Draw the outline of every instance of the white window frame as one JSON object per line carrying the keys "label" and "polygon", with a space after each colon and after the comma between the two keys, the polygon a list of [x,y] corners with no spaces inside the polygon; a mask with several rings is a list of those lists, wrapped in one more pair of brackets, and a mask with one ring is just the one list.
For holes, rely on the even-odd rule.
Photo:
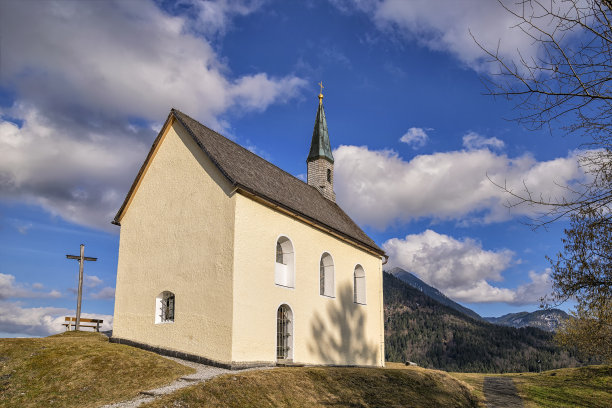
{"label": "white window frame", "polygon": [[[155,307],[155,324],[161,324],[174,323],[176,316],[176,296],[174,292],[168,290],[164,290],[156,296]],[[163,317],[164,301],[170,297],[174,298],[173,304],[173,308],[172,319],[164,319]]]}
{"label": "white window frame", "polygon": [[[362,305],[366,305],[367,303],[366,295],[367,291],[366,278],[366,274],[365,270],[361,264],[357,264],[354,268],[353,277],[353,291],[354,303]],[[358,276],[358,271],[360,271],[362,275],[364,276]]]}
{"label": "white window frame", "polygon": [[[324,297],[331,298],[335,298],[335,264],[332,256],[330,252],[326,251],[321,254],[318,265],[319,275],[319,295]],[[323,293],[321,293],[321,262],[324,262],[323,275]]]}
{"label": "white window frame", "polygon": [[[291,239],[285,235],[279,235],[275,241],[274,246],[274,281],[277,286],[288,288],[295,288],[295,247]],[[284,263],[280,263],[276,262],[277,256],[277,244],[280,242],[283,252],[283,259]]]}

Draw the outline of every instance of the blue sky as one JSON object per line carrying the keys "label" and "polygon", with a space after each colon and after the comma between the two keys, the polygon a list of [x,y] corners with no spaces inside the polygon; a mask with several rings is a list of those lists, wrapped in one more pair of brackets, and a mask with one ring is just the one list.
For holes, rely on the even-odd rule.
{"label": "blue sky", "polygon": [[391,257],[388,266],[401,266],[485,317],[538,308],[538,299],[549,291],[547,256],[560,251],[563,221],[535,232],[520,222],[537,214],[529,207],[505,208],[508,197],[486,177],[520,191],[524,182],[533,191],[548,197],[562,197],[562,187],[584,178],[576,163],[577,138],[527,130],[508,120],[516,113],[511,102],[486,96],[481,80],[495,71],[469,35],[470,30],[485,46],[496,47],[509,59],[518,51],[536,57],[539,50],[512,26],[513,20],[496,2],[462,1],[460,7],[453,1],[334,0],[324,1],[209,0],[101,2],[8,1],[0,2],[0,305],[0,336],[45,335],[58,330],[58,321],[75,310],[78,263],[64,258],[86,244],[86,255],[100,258],[87,264],[83,311],[112,320],[119,228],[110,224],[170,108],[176,107],[296,176],[303,178],[317,105],[318,81],[324,81],[324,102],[335,160],[335,186],[338,202]]}

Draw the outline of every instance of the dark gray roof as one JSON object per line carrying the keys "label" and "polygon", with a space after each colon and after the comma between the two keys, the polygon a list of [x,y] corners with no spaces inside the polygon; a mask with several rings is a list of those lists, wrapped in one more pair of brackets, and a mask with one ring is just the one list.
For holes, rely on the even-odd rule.
{"label": "dark gray roof", "polygon": [[[337,204],[327,199],[315,188],[307,184],[202,124],[176,109],[172,109],[169,115],[175,117],[187,130],[199,146],[233,185],[303,217],[314,223],[330,229],[344,237],[361,244],[382,255],[384,253],[352,220]],[[124,203],[113,222],[117,223],[134,188],[133,186]]]}

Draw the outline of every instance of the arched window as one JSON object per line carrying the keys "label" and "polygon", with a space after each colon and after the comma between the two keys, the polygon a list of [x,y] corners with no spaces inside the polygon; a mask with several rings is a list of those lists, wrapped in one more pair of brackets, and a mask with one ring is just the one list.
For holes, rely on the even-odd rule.
{"label": "arched window", "polygon": [[327,182],[331,183],[331,169],[327,169]]}
{"label": "arched window", "polygon": [[288,305],[284,304],[277,309],[277,360],[293,360],[293,354],[292,347],[293,339],[293,315],[291,309]]}
{"label": "arched window", "polygon": [[275,279],[275,283],[278,285],[288,287],[294,287],[295,280],[294,265],[294,252],[292,244],[288,237],[281,236],[276,243]]}
{"label": "arched window", "polygon": [[175,310],[175,297],[174,293],[168,291],[164,291],[159,294],[156,298],[156,308],[155,323],[159,323],[174,322]]}
{"label": "arched window", "polygon": [[358,304],[366,304],[366,290],[365,271],[361,265],[356,265],[354,273],[354,302]]}
{"label": "arched window", "polygon": [[334,297],[335,293],[334,280],[335,280],[334,273],[334,266],[332,257],[329,253],[325,253],[321,256],[320,263],[320,295]]}

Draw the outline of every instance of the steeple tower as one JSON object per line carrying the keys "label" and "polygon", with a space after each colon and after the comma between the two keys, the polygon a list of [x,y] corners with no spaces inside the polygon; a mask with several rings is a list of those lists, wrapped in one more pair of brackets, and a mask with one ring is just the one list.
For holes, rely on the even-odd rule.
{"label": "steeple tower", "polygon": [[321,81],[321,93],[318,95],[319,99],[319,104],[314,127],[310,151],[307,160],[307,183],[312,186],[318,189],[323,196],[331,201],[335,202],[335,194],[333,190],[333,177],[334,161],[330,145],[329,137],[323,104],[323,96],[322,92],[323,86]]}

